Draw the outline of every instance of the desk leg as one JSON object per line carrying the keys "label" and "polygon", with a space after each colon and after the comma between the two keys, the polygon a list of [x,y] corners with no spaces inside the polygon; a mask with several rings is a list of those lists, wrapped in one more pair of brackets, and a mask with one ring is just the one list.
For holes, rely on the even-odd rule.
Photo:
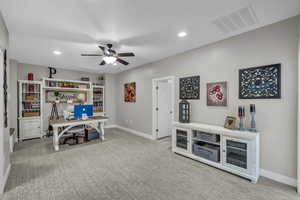
{"label": "desk leg", "polygon": [[58,127],[53,127],[53,144],[55,151],[59,151],[59,144],[58,131]]}
{"label": "desk leg", "polygon": [[105,140],[104,135],[105,135],[104,130],[104,123],[103,122],[99,122],[98,124],[98,128],[101,132],[101,140],[104,141]]}

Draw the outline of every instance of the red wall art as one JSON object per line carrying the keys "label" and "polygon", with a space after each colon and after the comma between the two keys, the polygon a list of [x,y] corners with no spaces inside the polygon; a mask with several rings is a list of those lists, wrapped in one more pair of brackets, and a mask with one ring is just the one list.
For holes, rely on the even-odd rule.
{"label": "red wall art", "polygon": [[207,106],[227,106],[227,82],[217,82],[215,83],[207,83]]}
{"label": "red wall art", "polygon": [[130,83],[128,83],[124,84],[124,101],[127,102],[136,102],[136,83],[134,82]]}

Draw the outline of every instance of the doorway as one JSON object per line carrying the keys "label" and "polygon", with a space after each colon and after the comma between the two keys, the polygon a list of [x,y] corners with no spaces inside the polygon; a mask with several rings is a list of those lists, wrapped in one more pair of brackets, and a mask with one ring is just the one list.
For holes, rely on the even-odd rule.
{"label": "doorway", "polygon": [[152,83],[153,91],[153,126],[153,138],[158,139],[164,138],[172,135],[172,124],[174,120],[174,115],[175,85],[175,78],[173,77],[164,77],[157,79],[153,79],[153,85]]}

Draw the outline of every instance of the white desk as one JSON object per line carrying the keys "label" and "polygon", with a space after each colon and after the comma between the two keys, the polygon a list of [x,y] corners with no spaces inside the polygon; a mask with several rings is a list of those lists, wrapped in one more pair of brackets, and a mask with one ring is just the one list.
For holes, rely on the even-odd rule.
{"label": "white desk", "polygon": [[[108,119],[107,117],[99,116],[95,117],[90,117],[89,119],[85,120],[66,120],[62,119],[56,120],[50,120],[49,123],[53,128],[53,146],[55,150],[55,151],[59,151],[59,141],[60,137],[62,137],[64,133],[71,129],[71,128],[82,125],[86,125],[91,127],[95,129],[100,134],[100,138],[103,142],[104,138],[104,121],[105,123]],[[68,127],[59,133],[58,130],[59,128],[63,128],[64,127]]]}

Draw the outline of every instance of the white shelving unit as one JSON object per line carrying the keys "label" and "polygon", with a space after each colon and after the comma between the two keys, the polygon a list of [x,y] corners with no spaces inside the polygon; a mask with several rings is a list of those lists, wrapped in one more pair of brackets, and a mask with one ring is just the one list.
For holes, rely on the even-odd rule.
{"label": "white shelving unit", "polygon": [[[248,179],[255,183],[256,183],[259,177],[259,154],[259,141],[260,143],[259,133],[246,131],[232,130],[226,129],[220,126],[209,125],[197,123],[189,123],[185,124],[177,122],[173,122],[172,141],[172,151],[185,156],[212,166],[229,172]],[[205,139],[202,137],[197,137],[201,134],[213,140]]]}
{"label": "white shelving unit", "polygon": [[94,108],[93,112],[95,116],[104,116],[105,114],[105,99],[104,101],[105,95],[104,95],[105,90],[104,86],[92,86],[93,90],[93,108]]}
{"label": "white shelving unit", "polygon": [[40,138],[42,137],[42,110],[43,110],[42,105],[43,98],[42,87],[42,82],[38,81],[34,81],[18,80],[19,96],[19,112],[18,116],[19,122],[19,138],[21,141],[25,139]]}

